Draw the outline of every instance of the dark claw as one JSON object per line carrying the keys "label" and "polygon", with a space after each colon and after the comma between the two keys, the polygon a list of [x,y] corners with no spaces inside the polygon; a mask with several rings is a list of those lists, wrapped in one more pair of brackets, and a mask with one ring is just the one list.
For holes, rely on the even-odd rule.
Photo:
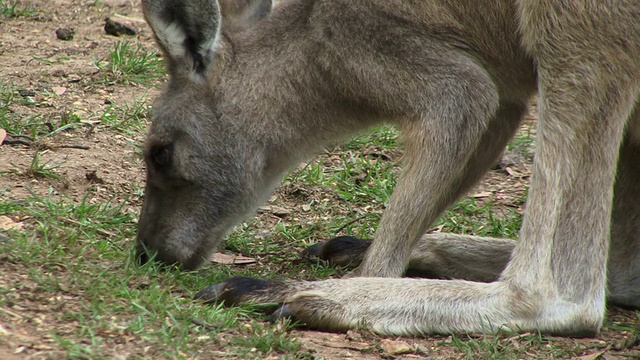
{"label": "dark claw", "polygon": [[136,257],[138,266],[140,266],[144,265],[149,262],[150,259],[149,256],[146,251],[138,251]]}
{"label": "dark claw", "polygon": [[338,266],[343,266],[356,267],[361,263],[367,250],[372,241],[349,236],[340,236],[327,241],[315,244],[304,250],[300,255],[304,258],[319,258],[328,261],[333,265]]}
{"label": "dark claw", "polygon": [[247,277],[233,277],[221,283],[212,285],[200,291],[194,295],[194,299],[198,299],[203,300],[207,303],[218,302],[224,302],[228,305],[235,305],[248,300],[246,299],[257,293],[268,288],[270,283],[269,281]]}
{"label": "dark claw", "polygon": [[274,322],[281,319],[285,319],[292,318],[293,316],[288,305],[283,305],[277,309],[270,315],[269,319]]}
{"label": "dark claw", "polygon": [[323,241],[315,244],[309,247],[308,247],[301,252],[301,256],[306,259],[307,258],[319,258],[325,260],[327,260],[322,258],[322,251],[325,245],[328,241]]}
{"label": "dark claw", "polygon": [[224,288],[225,282],[211,285],[195,294],[194,297],[195,300],[202,300],[206,303],[212,303],[218,301],[219,298]]}

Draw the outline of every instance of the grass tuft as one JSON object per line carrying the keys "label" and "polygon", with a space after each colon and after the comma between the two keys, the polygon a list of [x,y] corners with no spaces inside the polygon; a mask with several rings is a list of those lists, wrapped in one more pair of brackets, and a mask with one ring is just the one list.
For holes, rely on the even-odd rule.
{"label": "grass tuft", "polygon": [[122,105],[117,105],[113,104],[108,106],[100,117],[101,122],[109,127],[113,131],[131,134],[139,134],[146,129],[148,112],[148,107],[144,97],[140,98],[133,97],[132,103],[125,103]]}
{"label": "grass tuft", "polygon": [[36,13],[35,9],[30,8],[29,4],[25,4],[24,2],[17,0],[0,0],[0,16],[4,18],[14,18],[31,15]]}
{"label": "grass tuft", "polygon": [[140,43],[133,44],[127,41],[117,41],[109,54],[108,58],[100,60],[94,60],[96,65],[104,74],[103,81],[125,84],[135,84],[150,85],[164,77],[164,66],[155,51],[145,50]]}

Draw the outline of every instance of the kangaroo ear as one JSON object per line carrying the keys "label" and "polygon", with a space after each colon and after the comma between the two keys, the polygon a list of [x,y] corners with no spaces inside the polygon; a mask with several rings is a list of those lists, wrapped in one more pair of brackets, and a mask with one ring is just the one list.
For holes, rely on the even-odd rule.
{"label": "kangaroo ear", "polygon": [[147,22],[152,29],[159,44],[169,62],[169,70],[171,74],[185,71],[193,74],[192,78],[201,78],[210,68],[213,64],[219,39],[221,19],[220,6],[216,0],[143,0],[142,3],[144,15]]}
{"label": "kangaroo ear", "polygon": [[223,20],[222,25],[225,31],[237,31],[247,27],[269,14],[271,11],[273,3],[272,0],[220,0],[220,8],[221,6]]}

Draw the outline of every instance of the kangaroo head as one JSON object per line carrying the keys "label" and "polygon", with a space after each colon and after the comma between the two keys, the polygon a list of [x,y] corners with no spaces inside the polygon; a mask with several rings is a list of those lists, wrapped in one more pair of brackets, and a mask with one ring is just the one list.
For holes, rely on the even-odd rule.
{"label": "kangaroo head", "polygon": [[[271,0],[229,0],[221,2],[213,0],[143,0],[145,18],[153,30],[168,66],[170,78],[167,88],[154,104],[151,124],[145,145],[144,156],[147,167],[147,180],[145,198],[138,228],[137,243],[140,259],[145,262],[149,254],[155,254],[157,260],[187,268],[196,268],[218,244],[233,226],[252,211],[277,183],[283,171],[274,171],[265,155],[264,142],[259,130],[247,130],[248,117],[260,115],[255,112],[240,110],[251,105],[240,103],[238,93],[223,90],[225,83],[233,83],[237,78],[226,80],[223,76],[230,66],[233,55],[230,44],[225,38],[225,32],[242,32],[268,14],[271,8]],[[254,91],[249,88],[235,91]]]}

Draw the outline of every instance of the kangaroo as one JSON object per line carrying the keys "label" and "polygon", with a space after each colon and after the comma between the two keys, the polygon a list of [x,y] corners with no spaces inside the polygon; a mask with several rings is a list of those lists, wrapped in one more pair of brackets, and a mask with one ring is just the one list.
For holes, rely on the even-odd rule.
{"label": "kangaroo", "polygon": [[[221,243],[229,230],[264,201],[291,167],[325,148],[380,122],[398,124],[406,150],[401,175],[372,243],[364,246],[356,277],[319,281],[267,280],[235,277],[206,288],[195,296],[207,301],[276,303],[275,316],[290,316],[314,328],[338,331],[357,327],[388,335],[415,335],[458,332],[496,332],[502,328],[570,335],[594,335],[600,330],[607,301],[640,308],[640,111],[636,106],[640,93],[640,3],[634,0],[498,0],[489,2],[457,0],[287,0],[273,7],[269,0],[142,0],[144,14],[168,63],[169,85],[156,102],[144,152],[147,169],[146,193],[138,228],[137,247],[141,262],[152,258],[187,269],[195,268]],[[495,161],[523,119],[529,99],[537,93],[540,112],[534,166],[519,242],[451,234],[423,235],[427,228],[445,208],[476,184]],[[411,267],[440,278],[400,278]]]}

